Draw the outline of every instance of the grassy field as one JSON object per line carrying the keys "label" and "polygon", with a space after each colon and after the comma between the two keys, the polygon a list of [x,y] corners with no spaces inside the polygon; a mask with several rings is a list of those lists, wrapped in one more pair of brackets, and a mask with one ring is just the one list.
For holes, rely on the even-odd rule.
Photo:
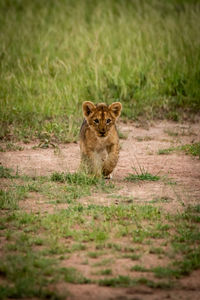
{"label": "grassy field", "polygon": [[[67,299],[68,292],[63,290],[63,296],[57,287],[58,283],[89,284],[93,283],[102,286],[123,287],[146,286],[155,289],[172,289],[179,285],[178,279],[189,274],[200,267],[200,233],[199,229],[200,215],[200,204],[184,206],[182,211],[170,213],[165,210],[165,205],[170,199],[159,198],[153,201],[137,203],[126,197],[118,197],[118,205],[103,206],[92,203],[87,205],[82,204],[81,197],[103,192],[109,197],[116,197],[117,187],[100,179],[89,177],[80,173],[54,173],[50,176],[34,177],[15,174],[8,169],[0,166],[0,177],[4,182],[5,187],[0,193],[0,207],[1,211],[0,230],[1,249],[3,257],[0,264],[1,283],[0,288],[0,299],[17,298],[58,299]],[[31,207],[34,195],[46,205],[50,203],[53,210],[49,211],[38,202],[36,209],[27,206],[28,210],[23,208],[23,203],[28,201]],[[79,270],[86,265],[90,270],[87,277]],[[115,267],[122,264],[127,274],[117,272]],[[155,181],[155,176],[148,174],[148,179],[140,177],[136,180],[144,180]],[[149,266],[148,260],[154,255],[154,265]],[[63,208],[57,206],[65,203]],[[125,181],[133,180],[129,177]],[[159,176],[156,180],[163,180]],[[72,268],[70,261],[74,263]]]}
{"label": "grassy field", "polygon": [[78,0],[40,1],[1,0],[0,5],[0,133],[0,138],[22,140],[26,142],[36,137],[42,140],[53,140],[65,142],[76,140],[82,118],[81,105],[83,100],[104,101],[109,104],[113,101],[121,101],[123,105],[123,118],[133,119],[144,118],[148,119],[157,118],[166,118],[177,120],[197,112],[200,108],[200,8],[200,1],[173,0],[163,1],[154,0],[140,1],[117,0],[87,1]]}

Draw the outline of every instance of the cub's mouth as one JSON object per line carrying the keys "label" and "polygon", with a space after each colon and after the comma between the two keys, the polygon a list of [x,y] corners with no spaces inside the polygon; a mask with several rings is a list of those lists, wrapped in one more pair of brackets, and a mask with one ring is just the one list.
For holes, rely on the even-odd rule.
{"label": "cub's mouth", "polygon": [[100,137],[106,137],[107,134],[104,132],[99,132],[98,135]]}

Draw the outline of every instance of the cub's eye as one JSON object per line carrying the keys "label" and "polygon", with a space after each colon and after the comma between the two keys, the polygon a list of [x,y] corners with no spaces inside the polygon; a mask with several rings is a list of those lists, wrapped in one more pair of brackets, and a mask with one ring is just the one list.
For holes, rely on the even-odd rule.
{"label": "cub's eye", "polygon": [[100,122],[98,121],[100,120],[96,119],[95,118],[94,123],[98,124]]}
{"label": "cub's eye", "polygon": [[106,122],[108,125],[111,121],[111,119],[107,119]]}

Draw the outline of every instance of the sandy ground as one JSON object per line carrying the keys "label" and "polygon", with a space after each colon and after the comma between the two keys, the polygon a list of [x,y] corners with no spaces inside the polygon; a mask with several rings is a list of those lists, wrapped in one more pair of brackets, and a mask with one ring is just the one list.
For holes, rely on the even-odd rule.
{"label": "sandy ground", "polygon": [[[165,209],[170,211],[181,210],[183,204],[196,203],[200,203],[200,161],[198,157],[187,155],[182,151],[176,151],[166,155],[159,155],[158,151],[162,149],[198,142],[200,141],[200,123],[193,124],[189,123],[179,124],[166,121],[156,122],[144,128],[135,123],[119,124],[119,130],[128,138],[120,140],[121,146],[120,156],[118,164],[114,171],[112,180],[115,185],[119,187],[118,195],[126,196],[136,202],[143,201],[149,201],[157,199],[168,199],[165,205]],[[79,143],[64,144],[59,145],[59,150],[52,148],[42,149],[40,148],[32,149],[40,143],[25,144],[18,144],[24,147],[24,151],[13,151],[0,153],[0,162],[3,166],[11,168],[17,171],[21,174],[34,175],[48,175],[56,171],[63,172],[73,172],[77,170],[80,160]],[[85,300],[90,299],[112,299],[121,300],[130,299],[134,300],[145,299],[190,299],[191,297],[195,300],[200,299],[200,270],[193,272],[191,275],[180,280],[180,288],[167,291],[157,289],[156,291],[146,287],[122,288],[114,288],[102,287],[95,285],[78,285],[68,284],[58,287],[61,291],[67,287],[71,294],[67,299],[72,299],[76,300],[81,299]],[[141,170],[163,177],[163,180],[157,182],[141,183],[128,183],[123,180],[130,173],[141,172]],[[117,199],[110,199],[102,194],[83,199],[83,203],[91,202],[105,205],[116,203]],[[26,205],[37,205],[39,200],[35,199],[32,204],[28,201]],[[176,182],[176,184],[166,184],[167,181]],[[50,205],[44,209],[51,210]]]}

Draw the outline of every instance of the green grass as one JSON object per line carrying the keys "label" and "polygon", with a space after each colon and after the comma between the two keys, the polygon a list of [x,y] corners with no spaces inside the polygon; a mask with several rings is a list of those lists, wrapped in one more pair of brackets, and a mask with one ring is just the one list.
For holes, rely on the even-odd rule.
{"label": "green grass", "polygon": [[136,266],[131,267],[130,271],[131,269],[131,271],[142,272],[147,272],[150,270],[144,267],[139,265],[134,265]]}
{"label": "green grass", "polygon": [[141,259],[140,258],[140,255],[136,254],[132,253],[134,254],[126,254],[121,257],[124,258],[128,258],[134,261],[137,260]]}
{"label": "green grass", "polygon": [[130,278],[129,276],[125,276],[119,275],[118,277],[114,278],[109,278],[101,279],[99,280],[99,284],[100,286],[104,286],[121,287],[119,286],[126,287],[135,285],[135,281]]}
{"label": "green grass", "polygon": [[187,210],[187,212],[190,212],[188,213],[192,212],[196,213],[200,213],[200,204],[195,204],[197,205],[190,205]]}
{"label": "green grass", "polygon": [[30,298],[35,297],[53,299],[59,300],[62,299],[58,292],[52,292],[47,289],[47,285],[51,282],[51,278],[56,272],[55,265],[55,261],[52,259],[42,257],[37,254],[31,253],[26,254],[8,255],[0,264],[0,270],[1,276],[2,276],[14,284],[0,285],[0,299],[13,298]]}
{"label": "green grass", "polygon": [[181,148],[180,149],[184,151],[187,154],[189,154],[193,156],[198,156],[200,160],[200,141],[199,143],[189,144],[188,144],[181,146]]}
{"label": "green grass", "polygon": [[4,146],[0,146],[0,152],[13,151],[22,151],[24,148],[23,147],[10,142],[6,143]]}
{"label": "green grass", "polygon": [[176,151],[183,151],[187,154],[194,156],[198,156],[200,160],[200,143],[194,143],[192,144],[188,144],[181,146],[173,147],[164,149],[160,149],[158,152],[158,154],[169,154]]}
{"label": "green grass", "polygon": [[12,209],[10,210],[17,209],[18,207],[18,202],[21,200],[25,199],[27,195],[27,191],[25,186],[17,186],[12,189],[8,190],[5,191],[0,189],[0,209]]}
{"label": "green grass", "polygon": [[103,253],[95,251],[96,252],[88,252],[88,257],[95,259],[101,256]]}
{"label": "green grass", "polygon": [[[14,175],[11,169],[0,166],[0,178],[13,179],[13,185],[11,189],[5,191],[0,189],[0,207],[6,209],[12,206],[16,208],[18,207],[18,202],[26,197],[30,193],[34,192],[41,196],[45,196],[46,201],[50,202],[51,204],[68,203],[76,203],[76,200],[84,196],[89,196],[95,191],[100,191],[104,192],[109,193],[115,189],[114,183],[107,182],[103,179],[90,176],[83,173],[54,173],[49,177],[39,177],[34,177]],[[14,179],[18,179],[24,180],[24,185],[19,185],[18,183],[14,183]]]}
{"label": "green grass", "polygon": [[163,248],[159,247],[151,247],[149,251],[150,254],[155,254],[160,255],[161,254],[165,254],[165,250],[164,252]]}
{"label": "green grass", "polygon": [[112,269],[105,269],[100,271],[100,275],[112,275]]}
{"label": "green grass", "polygon": [[20,0],[11,1],[3,0],[0,4],[1,26],[0,41],[0,70],[1,74],[0,87],[0,138],[28,141],[34,137],[38,138],[47,145],[52,141],[72,141],[77,139],[80,123],[82,119],[81,104],[84,100],[103,101],[109,103],[120,100],[123,105],[122,117],[134,120],[141,117],[149,118],[166,117],[178,121],[184,113],[198,112],[200,107],[199,94],[200,63],[199,56],[200,40],[199,36],[200,26],[200,5],[198,1],[176,0],[170,0],[162,2],[158,0],[152,1],[115,1],[63,0],[42,2],[38,0],[24,3]]}
{"label": "green grass", "polygon": [[156,181],[160,180],[160,177],[156,175],[153,175],[147,172],[143,172],[140,174],[129,174],[126,178],[125,176],[125,180],[134,182],[137,181]]}
{"label": "green grass", "polygon": [[105,184],[105,181],[93,176],[88,176],[87,174],[83,173],[60,173],[56,172],[51,175],[51,180],[53,181],[62,182],[66,182],[70,184],[74,184],[82,186],[88,185],[90,186],[92,185]]}
{"label": "green grass", "polygon": [[11,174],[13,173],[12,169],[7,168],[1,165],[0,166],[0,178],[7,178],[12,179],[10,178],[15,178],[15,176]]}
{"label": "green grass", "polygon": [[172,147],[170,148],[162,149],[158,150],[158,154],[160,155],[164,155],[172,153],[175,149],[176,148]]}
{"label": "green grass", "polygon": [[[128,203],[123,202],[116,205],[99,205],[82,202],[81,196],[106,191],[113,192],[113,186],[109,187],[106,181],[80,173],[57,173],[44,177],[12,175],[12,171],[2,167],[0,171],[1,177],[6,179],[1,183],[3,188],[0,194],[0,238],[3,242],[1,250],[0,272],[3,283],[0,288],[0,299],[15,298],[38,298],[61,299],[62,297],[56,287],[58,283],[87,284],[91,283],[105,286],[120,287],[129,287],[137,285],[143,285],[153,288],[170,288],[182,277],[188,275],[193,271],[200,268],[200,251],[199,247],[200,237],[199,223],[200,211],[199,204],[184,206],[182,212],[166,212],[162,202],[167,199],[158,199],[152,202]],[[33,193],[40,196],[40,200],[49,205],[49,201],[59,202],[51,204],[50,211],[40,208],[41,203],[38,203],[38,211],[19,209],[18,204],[26,197],[29,202]],[[152,254],[159,258],[157,265],[147,267],[143,261],[147,261]],[[132,272],[130,276],[122,276],[115,268],[119,263],[123,267],[123,275],[128,269]],[[147,272],[156,279],[152,280],[145,277],[135,277],[135,272]],[[86,263],[89,274],[96,275],[95,280],[81,271]],[[68,203],[60,206],[60,202]],[[73,267],[76,259],[76,268]],[[52,294],[52,285],[55,290]],[[114,197],[119,196],[113,193]]]}
{"label": "green grass", "polygon": [[62,267],[61,272],[64,276],[64,281],[71,283],[80,284],[86,284],[91,283],[91,280],[88,279],[83,276],[79,271],[72,267],[68,267],[70,268],[63,268]]}
{"label": "green grass", "polygon": [[138,284],[146,285],[147,286],[153,288],[160,288],[167,289],[171,287],[173,285],[169,282],[155,282],[144,277],[132,279],[132,277],[119,275],[118,277],[110,278],[99,279],[99,285],[102,286],[121,287],[130,287],[135,286]]}

